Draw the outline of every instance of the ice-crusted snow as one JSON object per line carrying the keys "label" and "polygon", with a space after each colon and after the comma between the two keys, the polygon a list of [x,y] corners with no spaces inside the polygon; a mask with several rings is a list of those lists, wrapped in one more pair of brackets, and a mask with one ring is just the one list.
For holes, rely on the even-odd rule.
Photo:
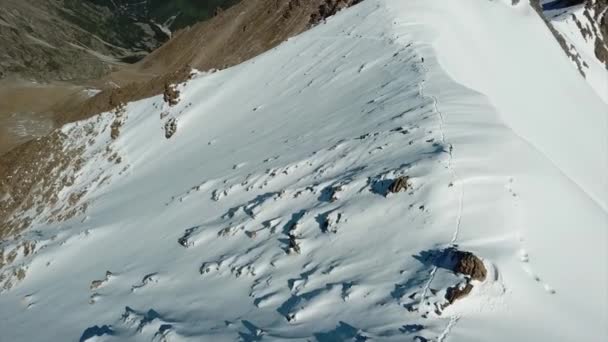
{"label": "ice-crusted snow", "polygon": [[[215,73],[200,73],[180,87],[180,103],[170,108],[160,96],[127,104],[119,138],[111,142],[109,128],[91,142],[87,136],[72,139],[74,146],[86,144],[88,158],[72,189],[87,190],[81,201],[89,203],[87,212],[63,223],[46,223],[49,213],[42,213],[20,239],[38,241],[35,255],[17,257],[15,262],[26,269],[26,278],[0,296],[0,341],[228,341],[286,340],[349,341],[606,341],[608,267],[606,105],[578,74],[535,12],[523,1],[514,7],[510,1],[367,0],[313,29],[246,63]],[[482,257],[489,273],[485,282],[475,282],[471,295],[438,312],[447,288],[459,278],[436,262],[438,253],[454,245]],[[110,126],[112,113],[63,128],[67,134],[90,124]],[[404,192],[387,194],[389,182],[400,176],[409,176],[410,188]],[[107,144],[122,158],[120,164],[99,156]],[[176,118],[177,133],[165,139],[165,121]],[[8,249],[19,241],[4,241]]]}

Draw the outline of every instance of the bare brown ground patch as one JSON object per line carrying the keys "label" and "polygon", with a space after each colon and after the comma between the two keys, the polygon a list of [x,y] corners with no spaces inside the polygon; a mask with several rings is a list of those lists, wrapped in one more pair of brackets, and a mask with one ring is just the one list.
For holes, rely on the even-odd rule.
{"label": "bare brown ground patch", "polygon": [[2,80],[0,84],[0,156],[20,144],[37,137],[48,134],[57,125],[54,115],[54,108],[59,102],[64,109],[77,106],[87,98],[85,87],[66,83],[53,83],[43,84],[11,80]]}

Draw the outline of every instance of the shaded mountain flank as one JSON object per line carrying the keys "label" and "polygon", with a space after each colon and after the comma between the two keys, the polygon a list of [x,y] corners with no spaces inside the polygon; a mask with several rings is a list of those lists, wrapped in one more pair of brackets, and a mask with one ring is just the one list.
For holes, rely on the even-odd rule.
{"label": "shaded mountain flank", "polygon": [[[156,95],[162,93],[166,84],[178,83],[186,79],[192,68],[203,71],[227,68],[252,58],[278,45],[289,38],[306,30],[342,9],[361,2],[361,0],[246,0],[224,11],[220,11],[212,19],[174,33],[172,39],[135,65],[135,70],[129,71],[140,74],[143,80],[126,84],[120,88],[108,89],[87,100],[82,106],[71,110],[59,110],[59,122],[65,123],[89,117],[94,114],[110,110],[118,103],[124,103]],[[123,80],[125,72],[119,71],[111,76]]]}
{"label": "shaded mountain flank", "polygon": [[574,46],[555,28],[550,19],[543,13],[546,11],[565,10],[578,6],[583,6],[583,22],[573,14],[571,14],[572,18],[575,22],[580,33],[585,40],[589,40],[593,43],[595,56],[608,70],[608,0],[556,0],[552,1],[534,0],[530,0],[531,4],[544,19],[550,29],[565,52],[573,61],[577,66],[582,75],[585,77],[584,64]]}
{"label": "shaded mountain flank", "polygon": [[[136,64],[133,70],[115,72],[109,77],[125,80],[133,73],[137,74],[139,81],[129,83],[119,88],[104,90],[80,104],[65,106],[58,104],[53,107],[55,118],[60,125],[86,118],[105,111],[113,111],[119,126],[122,104],[163,93],[169,84],[179,83],[188,79],[192,68],[203,70],[221,69],[241,63],[276,46],[290,37],[301,33],[342,9],[360,2],[362,0],[245,0],[224,11],[217,11],[214,17],[209,20],[175,32],[171,40]],[[70,139],[70,134],[101,134],[102,127],[90,127],[84,132],[64,132],[56,130],[46,136],[34,139],[22,144],[0,156],[0,228],[0,238],[11,236],[26,228],[30,223],[17,214],[30,210],[39,211],[44,208],[56,207],[59,192],[71,183],[71,178],[59,175],[77,174],[83,158],[81,149],[67,148],[64,143]],[[86,208],[72,206],[68,204],[56,210],[58,220],[66,219]],[[83,194],[72,194],[76,199]],[[112,152],[107,157],[114,160]]]}
{"label": "shaded mountain flank", "polygon": [[114,70],[117,64],[136,62],[168,40],[173,30],[179,29],[211,17],[217,8],[228,7],[238,0],[219,0],[202,2],[194,0],[178,1],[142,0],[73,0],[51,1],[25,0],[0,0],[0,78],[17,77],[39,81],[80,81],[98,78]]}
{"label": "shaded mountain flank", "polygon": [[[132,65],[170,39],[172,32],[210,18],[223,8],[227,9],[239,0],[217,0],[205,1],[191,0],[175,1],[153,0],[0,0],[0,154],[27,140],[47,134],[49,130],[60,125],[55,119],[54,112],[67,110],[80,104],[98,90],[112,88],[140,78],[136,72],[128,72]],[[123,69],[120,79],[106,77],[112,73]]]}
{"label": "shaded mountain flank", "polygon": [[597,26],[593,26],[597,29],[593,32],[595,39],[595,53],[597,58],[604,63],[604,64],[608,70],[608,0],[594,0],[585,2],[585,10],[584,15],[590,20],[595,22]]}

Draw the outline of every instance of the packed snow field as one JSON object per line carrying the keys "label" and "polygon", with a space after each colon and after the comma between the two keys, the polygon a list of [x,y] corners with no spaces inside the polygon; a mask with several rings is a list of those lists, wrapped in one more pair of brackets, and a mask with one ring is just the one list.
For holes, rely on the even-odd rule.
{"label": "packed snow field", "polygon": [[[59,198],[87,205],[85,211],[62,223],[51,222],[53,207],[34,217],[33,227],[16,240],[2,242],[5,251],[18,250],[13,262],[3,269],[4,290],[0,296],[0,341],[247,341],[270,340],[363,341],[606,341],[608,267],[606,106],[572,65],[528,3],[505,1],[367,0],[309,31],[246,63],[218,72],[195,72],[192,79],[178,87],[178,99],[149,98],[62,129],[71,137],[65,148],[83,146],[86,160],[71,185]],[[455,249],[472,252],[481,259],[488,273],[484,280],[472,280],[469,295],[448,304],[446,294],[464,278],[447,267],[441,257]],[[35,241],[34,253],[19,248],[24,241]],[[402,189],[391,186],[401,179]]]}

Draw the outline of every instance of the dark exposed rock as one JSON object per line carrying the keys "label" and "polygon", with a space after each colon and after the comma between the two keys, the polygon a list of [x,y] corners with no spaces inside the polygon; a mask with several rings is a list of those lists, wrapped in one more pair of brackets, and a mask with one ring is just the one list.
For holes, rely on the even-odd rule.
{"label": "dark exposed rock", "polygon": [[311,14],[310,21],[311,26],[315,25],[331,16],[335,15],[338,12],[343,9],[359,3],[364,0],[324,0],[319,6],[317,12]]}
{"label": "dark exposed rock", "polygon": [[465,297],[470,294],[473,288],[473,284],[472,286],[469,282],[464,283],[466,284],[459,284],[455,286],[448,288],[445,297],[449,304],[453,304],[455,301]]}
{"label": "dark exposed rock", "polygon": [[455,251],[454,256],[456,259],[456,263],[454,267],[454,272],[466,275],[475,280],[484,281],[487,275],[487,271],[482,261],[476,256],[472,252],[459,251]]}
{"label": "dark exposed rock", "polygon": [[329,188],[329,202],[336,202],[339,198],[339,193],[344,190],[344,186],[340,185],[338,186],[336,186]]}
{"label": "dark exposed rock", "polygon": [[179,102],[179,97],[180,93],[175,87],[175,85],[167,84],[165,84],[164,89],[163,98],[164,102],[168,104],[170,106],[174,106],[178,104]]}
{"label": "dark exposed rock", "polygon": [[396,193],[407,190],[409,186],[409,177],[407,176],[402,176],[395,179],[388,189],[389,193]]}
{"label": "dark exposed rock", "polygon": [[327,232],[338,233],[338,225],[344,221],[343,214],[335,211],[331,211],[323,214],[318,215],[316,219],[320,226],[322,232],[327,233]]}
{"label": "dark exposed rock", "polygon": [[188,248],[194,245],[194,244],[191,240],[192,235],[193,235],[198,228],[199,227],[193,227],[188,229],[187,229],[183,235],[178,239],[178,243],[183,246],[183,247]]}
{"label": "dark exposed rock", "polygon": [[593,1],[585,1],[585,9],[582,14],[594,25],[591,26],[592,32],[587,32],[590,37],[591,33],[595,36],[594,47],[594,51],[596,56],[604,65],[607,70],[608,68],[608,10],[608,0],[597,0]]}
{"label": "dark exposed rock", "polygon": [[177,129],[177,120],[174,118],[170,118],[165,124],[165,136],[168,140],[169,139],[176,133]]}
{"label": "dark exposed rock", "polygon": [[606,68],[608,69],[608,49],[605,44],[600,38],[596,38],[595,43],[595,47],[594,51],[598,59],[603,62]]}
{"label": "dark exposed rock", "polygon": [[457,300],[461,299],[469,295],[473,288],[471,280],[485,281],[487,275],[487,271],[482,261],[471,252],[461,251],[454,251],[452,256],[456,261],[453,269],[455,273],[466,275],[468,277],[464,283],[460,283],[447,289],[445,299],[449,302],[442,306],[444,308],[452,304]]}
{"label": "dark exposed rock", "polygon": [[105,278],[101,280],[93,280],[90,285],[90,289],[93,290],[98,288],[108,281],[113,275],[113,273],[109,271],[106,271]]}
{"label": "dark exposed rock", "polygon": [[297,240],[297,236],[294,234],[290,233],[289,236],[289,241],[288,252],[289,254],[294,253],[300,254],[301,252],[300,246]]}
{"label": "dark exposed rock", "polygon": [[110,133],[111,135],[111,139],[115,140],[116,139],[119,137],[120,133],[121,122],[119,120],[115,120],[112,124]]}
{"label": "dark exposed rock", "polygon": [[122,127],[123,121],[123,116],[125,113],[125,108],[123,103],[119,102],[112,102],[113,101],[118,101],[112,98],[111,97],[111,103],[116,103],[115,105],[116,107],[114,111],[115,117],[115,118],[110,127],[111,129],[110,131],[112,140],[114,140],[118,138],[120,134],[120,128]]}
{"label": "dark exposed rock", "polygon": [[[474,280],[482,282],[487,278],[487,270],[482,260],[471,252],[458,250],[455,246],[444,249],[439,249],[424,251],[414,257],[426,265],[454,272],[457,276],[451,285],[444,288],[446,292],[440,300],[434,303],[436,315],[441,315],[442,311],[457,300],[461,299],[469,295],[477,283]],[[442,292],[429,287],[430,294],[435,295]],[[409,298],[413,300],[417,294],[415,293]]]}

